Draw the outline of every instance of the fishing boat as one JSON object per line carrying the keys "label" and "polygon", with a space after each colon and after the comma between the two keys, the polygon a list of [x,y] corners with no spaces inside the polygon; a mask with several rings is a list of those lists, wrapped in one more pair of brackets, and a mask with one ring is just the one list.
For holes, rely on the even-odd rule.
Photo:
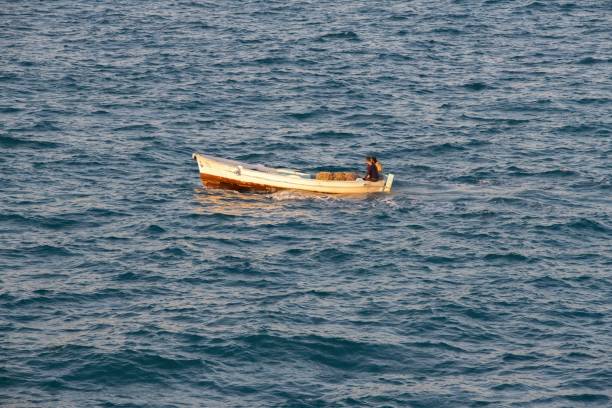
{"label": "fishing boat", "polygon": [[213,188],[223,188],[241,191],[273,192],[281,190],[298,190],[322,193],[341,194],[357,194],[381,192],[390,192],[394,178],[393,174],[384,175],[380,181],[366,181],[360,178],[353,180],[322,180],[311,174],[291,169],[279,168],[272,168],[261,165],[244,163],[237,161],[214,157],[193,152],[192,158],[197,161],[201,180],[206,187]]}

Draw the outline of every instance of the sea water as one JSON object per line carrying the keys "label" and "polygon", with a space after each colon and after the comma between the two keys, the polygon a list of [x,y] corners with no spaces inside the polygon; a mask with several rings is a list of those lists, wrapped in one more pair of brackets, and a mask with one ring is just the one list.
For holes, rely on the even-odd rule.
{"label": "sea water", "polygon": [[[0,3],[0,404],[4,407],[378,406],[401,407],[555,407],[612,405],[612,206],[612,49],[609,2],[592,0],[356,1],[60,1]],[[375,154],[396,180],[392,194],[342,197],[284,192],[260,195],[203,189],[190,153],[194,152],[310,172],[326,170],[364,171],[364,155]]]}

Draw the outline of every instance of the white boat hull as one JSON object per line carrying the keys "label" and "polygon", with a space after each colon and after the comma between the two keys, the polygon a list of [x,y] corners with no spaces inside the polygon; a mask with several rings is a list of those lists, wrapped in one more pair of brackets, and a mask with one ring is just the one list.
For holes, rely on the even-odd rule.
{"label": "white boat hull", "polygon": [[201,180],[205,186],[213,188],[227,188],[242,191],[257,191],[272,192],[280,190],[297,190],[336,194],[358,194],[390,191],[393,180],[393,175],[385,176],[383,180],[372,182],[360,179],[352,181],[318,180],[308,174],[293,170],[285,169],[276,169],[258,165],[251,165],[235,161],[217,158],[195,153],[191,156],[197,161]]}

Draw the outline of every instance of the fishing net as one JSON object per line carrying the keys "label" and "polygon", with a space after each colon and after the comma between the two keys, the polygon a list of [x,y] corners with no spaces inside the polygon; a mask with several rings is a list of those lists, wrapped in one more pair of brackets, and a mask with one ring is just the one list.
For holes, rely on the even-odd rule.
{"label": "fishing net", "polygon": [[322,180],[349,181],[353,181],[357,179],[357,174],[353,172],[318,172],[315,177],[318,180]]}

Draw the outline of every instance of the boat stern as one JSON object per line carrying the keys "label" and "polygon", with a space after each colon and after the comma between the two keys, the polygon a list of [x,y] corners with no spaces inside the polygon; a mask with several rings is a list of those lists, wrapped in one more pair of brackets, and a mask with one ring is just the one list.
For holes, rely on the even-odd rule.
{"label": "boat stern", "polygon": [[383,192],[390,192],[391,190],[394,179],[394,175],[392,174],[388,174],[386,178],[385,183],[383,188]]}

